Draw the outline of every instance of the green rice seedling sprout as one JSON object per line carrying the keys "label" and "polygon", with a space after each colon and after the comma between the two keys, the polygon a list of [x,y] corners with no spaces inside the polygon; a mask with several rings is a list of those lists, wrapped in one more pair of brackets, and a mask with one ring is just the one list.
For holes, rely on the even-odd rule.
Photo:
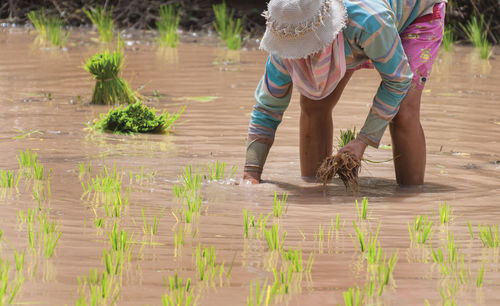
{"label": "green rice seedling sprout", "polygon": [[130,249],[130,245],[132,241],[133,235],[124,230],[118,229],[118,225],[116,221],[113,226],[112,230],[108,235],[111,246],[113,251],[121,251],[128,252]]}
{"label": "green rice seedling sprout", "polygon": [[252,228],[254,232],[254,236],[260,236],[261,232],[262,234],[267,224],[267,221],[271,215],[271,213],[265,216],[261,213],[257,216],[252,213],[252,212],[246,209],[243,210],[244,222],[244,238],[248,238],[249,236],[249,232],[250,228]]}
{"label": "green rice seedling sprout", "polygon": [[277,293],[281,295],[289,294],[291,289],[291,284],[294,271],[294,269],[281,267],[279,271],[275,268],[272,269],[274,277],[274,282],[272,287],[275,291]]}
{"label": "green rice seedling sprout", "polygon": [[355,139],[359,133],[356,133],[356,128],[355,126],[353,130],[347,129],[348,130],[344,130],[340,129],[340,135],[338,139],[337,138],[338,144],[338,149],[340,149],[347,145],[350,141]]}
{"label": "green rice seedling sprout", "polygon": [[459,25],[467,37],[476,48],[480,48],[482,44],[483,40],[487,39],[487,32],[485,28],[483,28],[484,23],[484,15],[477,19],[477,16],[472,16],[465,25],[459,23]]}
{"label": "green rice seedling sprout", "polygon": [[94,127],[102,131],[107,131],[115,133],[124,133],[128,134],[141,133],[164,133],[171,128],[174,122],[178,120],[180,116],[184,111],[185,107],[180,110],[179,112],[171,114],[165,111],[163,111],[160,115],[156,115],[156,109],[150,108],[141,102],[138,101],[125,107],[121,106],[110,110],[107,115],[101,114],[100,120],[95,123]]}
{"label": "green rice seedling sprout", "polygon": [[11,269],[10,262],[4,260],[0,257],[0,305],[9,305],[13,303],[16,297],[20,290],[22,285],[24,282],[24,278],[20,272],[16,273],[15,278],[13,279],[9,279],[12,274]]}
{"label": "green rice seedling sprout", "polygon": [[174,238],[175,254],[177,257],[178,251],[179,253],[184,243],[185,232],[183,226],[181,225],[180,224],[176,232],[175,233]]}
{"label": "green rice seedling sprout", "polygon": [[31,11],[26,15],[35,28],[38,33],[38,36],[41,42],[45,41],[47,38],[47,31],[48,17],[46,16],[45,9],[43,8],[35,11]]}
{"label": "green rice seedling sprout", "polygon": [[200,281],[213,279],[217,274],[222,274],[224,269],[224,265],[216,265],[216,259],[215,250],[213,246],[207,247],[202,247],[200,243],[194,251],[195,255],[196,270]]}
{"label": "green rice seedling sprout", "polygon": [[384,258],[382,265],[381,263],[378,267],[378,276],[379,288],[378,295],[380,296],[382,293],[385,286],[388,285],[389,279],[393,272],[398,259],[398,252],[396,252],[388,259],[387,263]]}
{"label": "green rice seedling sprout", "polygon": [[484,226],[478,225],[478,229],[479,229],[478,235],[483,244],[484,247],[494,248],[498,248],[500,246],[499,233],[499,229],[498,225],[488,226]]}
{"label": "green rice seedling sprout", "polygon": [[92,74],[96,81],[92,96],[92,104],[99,104],[111,105],[118,104],[130,104],[138,101],[136,94],[130,87],[128,83],[118,76],[119,73],[123,65],[122,61],[123,57],[123,53],[119,50],[111,53],[107,50],[103,53],[99,53],[88,59],[84,66],[85,70]]}
{"label": "green rice seedling sprout", "polygon": [[[114,305],[119,296],[120,285],[116,278],[104,271],[100,273],[93,269],[91,269],[90,274],[78,278],[79,284],[80,297],[76,303],[78,306],[91,305]],[[86,289],[88,289],[89,300],[88,301],[85,293]]]}
{"label": "green rice seedling sprout", "polygon": [[278,251],[282,250],[284,241],[288,232],[284,231],[282,238],[280,238],[279,233],[279,225],[277,224],[273,224],[270,230],[264,230],[264,233],[268,247],[269,251]]}
{"label": "green rice seedling sprout", "polygon": [[194,294],[191,285],[191,280],[189,277],[183,285],[183,279],[176,274],[172,277],[171,275],[169,278],[169,293],[162,296],[162,304],[165,306],[176,306],[180,305],[187,306],[195,305]]}
{"label": "green rice seedling sprout", "polygon": [[20,150],[18,155],[17,157],[19,165],[19,167],[21,171],[24,175],[25,177],[30,178],[33,176],[33,168],[36,162],[37,164],[38,162],[38,157],[36,152],[32,152],[29,148],[25,151]]}
{"label": "green rice seedling sprout", "polygon": [[23,271],[24,270],[25,258],[25,251],[24,251],[21,253],[20,253],[15,250],[14,251],[14,256],[16,268],[16,271],[19,273]]}
{"label": "green rice seedling sprout", "polygon": [[480,270],[479,268],[478,274],[476,278],[476,287],[481,288],[483,284],[484,275],[485,265],[483,261],[481,268]]}
{"label": "green rice seedling sprout", "polygon": [[3,188],[13,188],[17,189],[18,184],[21,176],[14,173],[10,170],[6,170],[0,169],[0,187]]}
{"label": "green rice seedling sprout", "polygon": [[283,252],[282,256],[284,260],[290,263],[292,268],[294,272],[303,272],[304,270],[302,255],[302,249],[296,250],[289,249],[288,251],[284,252]]}
{"label": "green rice seedling sprout", "polygon": [[359,220],[366,220],[367,218],[368,205],[368,201],[366,197],[363,197],[361,205],[359,205],[357,200],[355,200],[357,215]]}
{"label": "green rice seedling sprout", "polygon": [[47,18],[47,27],[46,27],[48,39],[53,46],[60,47],[64,47],[69,37],[70,31],[64,32],[63,27],[63,21],[60,17],[54,16]]}
{"label": "green rice seedling sprout", "polygon": [[480,55],[481,59],[485,59],[486,60],[490,58],[492,54],[492,49],[491,45],[487,39],[486,38],[481,42],[480,49]]}
{"label": "green rice seedling sprout", "polygon": [[[221,162],[217,160],[214,163],[205,165],[204,176],[204,178],[209,180],[210,181],[222,181],[225,177],[226,162]],[[232,178],[237,169],[237,166],[233,165],[231,169],[231,172],[228,178]]]}
{"label": "green rice seedling sprout", "polygon": [[96,227],[97,228],[102,228],[104,225],[104,220],[101,218],[97,218],[94,222],[94,224]]}
{"label": "green rice seedling sprout", "polygon": [[103,259],[105,268],[105,272],[109,275],[114,275],[121,276],[122,274],[125,260],[126,260],[124,252],[118,251],[107,250],[103,250]]}
{"label": "green rice seedling sprout", "polygon": [[366,249],[365,238],[364,234],[361,230],[356,224],[354,220],[353,219],[353,223],[357,236],[360,245],[360,249],[363,254]]}
{"label": "green rice seedling sprout", "polygon": [[55,221],[51,222],[48,218],[47,212],[38,214],[38,218],[40,225],[40,235],[42,240],[43,246],[43,253],[46,258],[50,258],[54,255],[55,248],[61,236],[61,232],[56,225]]}
{"label": "green rice seedling sprout", "polygon": [[250,294],[247,298],[247,306],[254,306],[269,305],[274,296],[272,288],[268,283],[267,277],[261,286],[258,278],[254,283],[253,279],[250,284]]}
{"label": "green rice seedling sprout", "polygon": [[321,243],[322,242],[324,241],[324,231],[321,224],[319,224],[318,227],[318,232],[314,234],[315,240],[316,240]]}
{"label": "green rice seedling sprout", "polygon": [[349,288],[348,291],[343,292],[343,294],[345,306],[360,306],[365,305],[364,303],[365,295],[364,291],[360,290],[361,289],[357,286],[354,288]]}
{"label": "green rice seedling sprout", "polygon": [[453,30],[450,25],[446,25],[443,32],[442,45],[443,49],[447,52],[451,51],[455,40],[455,38]]}
{"label": "green rice seedling sprout", "polygon": [[169,4],[165,5],[162,5],[159,10],[160,17],[156,24],[159,33],[158,42],[161,46],[172,48],[176,48],[178,43],[179,37],[177,31],[179,25],[180,17],[180,11],[178,6],[174,4]]}
{"label": "green rice seedling sprout", "polygon": [[141,211],[143,222],[143,231],[145,235],[150,235],[152,239],[152,236],[157,234],[159,225],[160,218],[163,216],[165,209],[162,209],[158,214],[154,213],[152,222],[150,224],[146,217],[144,213],[144,209],[142,208],[141,207]]}
{"label": "green rice seedling sprout", "polygon": [[412,243],[423,244],[432,237],[433,231],[432,227],[433,223],[432,221],[428,220],[427,216],[418,215],[414,219],[413,225],[412,226],[408,220],[408,226],[410,237]]}
{"label": "green rice seedling sprout", "polygon": [[111,42],[113,38],[114,24],[112,16],[113,9],[108,10],[100,6],[96,6],[95,8],[85,9],[84,12],[96,28],[99,34],[99,36],[102,42]]}
{"label": "green rice seedling sprout", "polygon": [[467,221],[467,224],[469,231],[471,239],[474,239],[474,234],[472,230],[472,227],[470,221]]}
{"label": "green rice seedling sprout", "polygon": [[79,179],[82,180],[86,174],[90,174],[91,172],[92,167],[92,163],[90,162],[87,164],[86,164],[83,162],[78,164],[79,174]]}
{"label": "green rice seedling sprout", "polygon": [[446,203],[441,204],[438,205],[439,209],[440,221],[441,224],[446,224],[452,221],[453,217],[453,209]]}
{"label": "green rice seedling sprout", "polygon": [[284,211],[285,213],[287,208],[286,203],[288,197],[288,193],[285,192],[282,196],[281,199],[278,198],[277,193],[275,190],[274,194],[273,205],[273,216],[278,218],[280,218]]}
{"label": "green rice seedling sprout", "polygon": [[228,13],[225,1],[220,4],[215,4],[212,6],[216,19],[214,23],[214,27],[217,32],[222,40],[225,41],[227,46],[229,50],[239,50],[241,47],[242,38],[241,34],[243,29],[242,23],[240,18],[233,18],[234,13],[233,9],[228,15]]}

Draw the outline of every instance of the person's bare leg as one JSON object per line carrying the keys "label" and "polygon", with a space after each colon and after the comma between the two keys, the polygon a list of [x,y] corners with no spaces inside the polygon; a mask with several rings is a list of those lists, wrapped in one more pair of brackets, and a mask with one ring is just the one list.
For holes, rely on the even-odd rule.
{"label": "person's bare leg", "polygon": [[411,87],[401,104],[400,109],[390,124],[390,129],[392,141],[396,181],[400,186],[418,186],[423,185],[424,179],[426,160],[426,147],[425,136],[420,121],[420,106],[422,90]]}
{"label": "person's bare leg", "polygon": [[300,151],[301,176],[305,177],[315,177],[318,168],[323,160],[328,156],[332,154],[333,138],[333,129],[332,110],[337,103],[353,72],[346,72],[345,76],[339,83],[334,91],[327,97],[321,100],[312,100],[302,95],[300,97],[301,112],[300,119],[300,139],[299,143]]}

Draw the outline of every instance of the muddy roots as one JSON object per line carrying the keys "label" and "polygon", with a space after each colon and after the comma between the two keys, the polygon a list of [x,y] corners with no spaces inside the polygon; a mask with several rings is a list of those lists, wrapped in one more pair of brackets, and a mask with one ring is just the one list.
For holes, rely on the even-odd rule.
{"label": "muddy roots", "polygon": [[338,175],[343,182],[345,186],[353,191],[357,190],[359,186],[359,180],[358,175],[360,170],[361,164],[350,152],[346,152],[339,154],[337,153],[336,155],[327,157],[322,163],[319,168],[316,175],[318,179],[322,181],[324,185],[333,178]]}

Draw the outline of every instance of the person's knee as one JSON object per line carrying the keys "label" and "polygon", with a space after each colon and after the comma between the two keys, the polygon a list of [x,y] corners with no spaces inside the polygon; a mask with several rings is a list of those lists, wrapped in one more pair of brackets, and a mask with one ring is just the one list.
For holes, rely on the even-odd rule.
{"label": "person's knee", "polygon": [[323,116],[332,112],[333,106],[331,102],[326,99],[320,100],[312,100],[303,96],[302,96],[300,100],[300,104],[302,113],[309,116]]}
{"label": "person's knee", "polygon": [[420,117],[419,110],[414,108],[408,107],[401,107],[396,115],[393,119],[391,123],[393,126],[402,127],[417,124],[421,123],[420,122]]}

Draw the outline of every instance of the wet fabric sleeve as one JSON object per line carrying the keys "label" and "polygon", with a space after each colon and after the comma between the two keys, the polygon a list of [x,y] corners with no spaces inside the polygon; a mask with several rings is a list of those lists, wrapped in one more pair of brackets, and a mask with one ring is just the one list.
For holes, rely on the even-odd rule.
{"label": "wet fabric sleeve", "polygon": [[406,55],[404,51],[398,31],[395,24],[394,15],[387,11],[371,16],[364,21],[364,29],[359,36],[361,40],[358,42],[381,76],[382,80],[365,123],[359,134],[358,138],[367,144],[377,148],[388,124],[397,113],[401,102],[405,96],[410,86],[413,75]]}
{"label": "wet fabric sleeve", "polygon": [[290,102],[292,90],[292,83],[291,78],[281,60],[277,57],[270,55],[267,60],[265,73],[259,83],[255,92],[255,102],[254,109],[252,113],[248,131],[248,136],[245,167],[244,171],[262,173],[263,167],[270,149],[273,143],[277,128],[282,120],[283,114]]}

